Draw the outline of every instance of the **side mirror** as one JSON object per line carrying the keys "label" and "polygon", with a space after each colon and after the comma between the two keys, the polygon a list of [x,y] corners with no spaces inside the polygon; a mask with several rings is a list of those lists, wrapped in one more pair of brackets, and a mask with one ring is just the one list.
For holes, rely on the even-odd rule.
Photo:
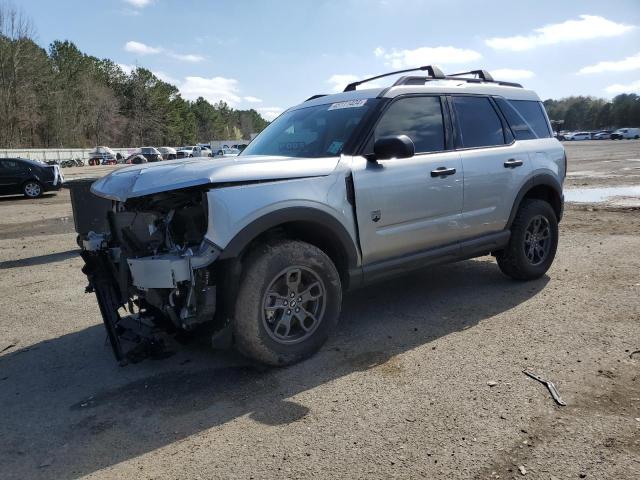
{"label": "side mirror", "polygon": [[407,135],[395,135],[393,136],[387,136],[378,138],[375,142],[373,148],[374,150],[375,160],[381,160],[395,158],[408,158],[414,156],[415,152],[415,147],[413,142]]}

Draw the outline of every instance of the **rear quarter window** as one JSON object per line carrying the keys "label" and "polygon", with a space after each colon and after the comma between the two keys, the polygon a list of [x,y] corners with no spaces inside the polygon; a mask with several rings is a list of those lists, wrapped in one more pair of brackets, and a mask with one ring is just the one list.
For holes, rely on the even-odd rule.
{"label": "rear quarter window", "polygon": [[539,138],[547,138],[551,137],[551,133],[544,108],[541,103],[537,101],[521,100],[510,100],[509,103],[513,106],[532,129]]}
{"label": "rear quarter window", "polygon": [[463,147],[468,148],[486,147],[502,145],[506,143],[501,120],[490,101],[488,97],[453,97],[456,117]]}
{"label": "rear quarter window", "polygon": [[506,119],[514,135],[517,140],[528,140],[537,138],[537,137],[532,128],[519,112],[506,100],[500,97],[494,97],[496,102]]}

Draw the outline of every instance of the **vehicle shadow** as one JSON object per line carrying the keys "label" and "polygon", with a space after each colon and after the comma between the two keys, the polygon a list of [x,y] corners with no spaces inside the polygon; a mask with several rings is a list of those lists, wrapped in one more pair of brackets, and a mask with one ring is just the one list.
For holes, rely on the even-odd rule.
{"label": "vehicle shadow", "polygon": [[21,194],[10,195],[4,196],[0,196],[0,203],[15,201],[22,201],[26,202],[31,201],[36,201],[54,197],[56,196],[56,192],[46,192],[48,193],[43,193],[40,197],[36,198],[29,198]]}
{"label": "vehicle shadow", "polygon": [[73,249],[67,251],[59,252],[31,257],[15,260],[4,261],[0,262],[0,269],[7,269],[20,267],[35,266],[50,263],[63,261],[78,256],[81,250]]}
{"label": "vehicle shadow", "polygon": [[300,364],[280,369],[256,366],[231,352],[213,352],[201,345],[182,346],[171,358],[118,367],[105,343],[105,334],[100,324],[19,350],[10,349],[0,356],[0,409],[4,417],[0,442],[0,478],[76,478],[146,453],[245,415],[254,421],[268,425],[285,425],[301,419],[313,409],[313,404],[302,405],[291,399],[297,394],[355,372],[381,367],[393,357],[449,334],[472,327],[533,297],[545,287],[548,277],[526,283],[511,281],[501,274],[494,262],[485,258],[431,269],[355,292],[346,298],[339,328],[333,338],[317,355]]}

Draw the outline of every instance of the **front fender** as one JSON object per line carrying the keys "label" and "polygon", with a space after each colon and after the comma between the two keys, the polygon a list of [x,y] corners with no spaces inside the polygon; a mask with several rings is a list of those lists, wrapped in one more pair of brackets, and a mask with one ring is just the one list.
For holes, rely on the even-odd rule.
{"label": "front fender", "polygon": [[358,264],[357,238],[352,208],[347,199],[345,179],[344,172],[329,176],[268,182],[211,189],[207,194],[209,210],[209,220],[206,238],[222,249],[221,259],[237,256],[255,237],[272,228],[285,223],[300,221],[312,222],[330,229],[349,252],[349,263],[354,265]]}

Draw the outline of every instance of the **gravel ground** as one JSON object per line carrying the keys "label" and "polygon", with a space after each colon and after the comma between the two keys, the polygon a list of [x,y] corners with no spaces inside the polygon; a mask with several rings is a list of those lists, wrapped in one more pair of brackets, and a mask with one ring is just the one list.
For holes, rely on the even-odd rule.
{"label": "gravel ground", "polygon": [[[563,221],[557,259],[546,277],[523,284],[504,278],[490,256],[431,269],[355,292],[346,298],[340,328],[318,356],[286,369],[263,369],[230,352],[213,352],[201,344],[174,345],[174,356],[119,368],[111,357],[94,297],[83,293],[86,281],[81,273],[67,191],[35,201],[0,197],[0,332],[0,478],[302,478],[523,478],[546,479],[640,479],[640,351],[640,317],[640,215],[637,209],[569,205]],[[638,142],[582,142],[567,145],[572,172],[597,172],[569,176],[568,185],[613,185],[611,178],[625,171],[622,184],[640,179]],[[521,373],[525,367],[554,382],[567,406],[557,406],[544,386]],[[83,175],[86,168],[70,169],[66,176]]]}

